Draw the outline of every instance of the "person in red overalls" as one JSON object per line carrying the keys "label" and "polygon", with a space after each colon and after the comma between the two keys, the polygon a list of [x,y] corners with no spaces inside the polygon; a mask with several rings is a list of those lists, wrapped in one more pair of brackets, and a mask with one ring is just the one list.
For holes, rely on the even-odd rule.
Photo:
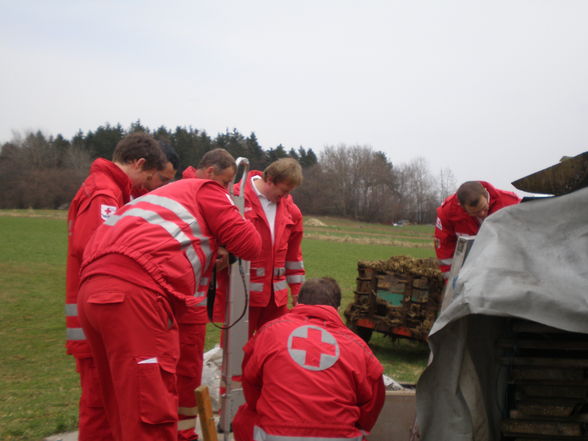
{"label": "person in red overalls", "polygon": [[[175,316],[179,327],[180,345],[180,357],[177,369],[177,384],[179,403],[178,441],[192,441],[198,439],[197,435],[194,430],[194,419],[197,415],[197,409],[194,391],[201,383],[207,317],[193,308],[182,308],[182,314]],[[182,179],[212,179],[226,189],[233,180],[236,172],[236,165],[235,160],[229,152],[221,148],[208,151],[201,159],[196,168],[191,166],[185,169],[182,175]],[[217,278],[228,264],[228,254],[224,248],[219,247],[216,263]]]}
{"label": "person in red overalls", "polygon": [[[250,274],[249,330],[249,337],[265,323],[288,312],[288,293],[289,289],[292,299],[292,306],[296,305],[298,293],[303,282],[305,273],[302,255],[301,244],[303,236],[303,219],[300,210],[291,197],[290,192],[302,183],[302,169],[297,160],[290,158],[282,158],[270,164],[263,172],[253,171],[248,173],[245,189],[245,217],[254,224],[262,239],[262,253],[251,261]],[[235,183],[235,194],[239,193],[239,185]]]}
{"label": "person in red overalls", "polygon": [[442,205],[437,208],[437,216],[435,228],[435,249],[440,269],[447,279],[450,271],[458,235],[476,235],[485,218],[498,210],[507,206],[520,203],[520,199],[515,193],[497,189],[487,182],[481,181],[469,181],[462,184],[456,193],[446,198]]}
{"label": "person in red overalls", "polygon": [[81,282],[78,303],[81,323],[90,344],[97,368],[109,422],[116,441],[177,441],[178,403],[176,372],[180,353],[180,345],[177,319],[188,309],[205,318],[207,290],[219,243],[224,244],[230,252],[247,259],[255,258],[261,247],[259,235],[251,223],[243,219],[224,188],[213,180],[185,179],[167,185],[134,200],[120,209],[101,226],[87,245],[80,274]]}
{"label": "person in red overalls", "polygon": [[129,201],[133,191],[150,184],[157,172],[163,169],[165,160],[158,144],[151,136],[143,133],[133,133],[122,139],[114,150],[112,162],[101,158],[97,159],[92,163],[89,176],[83,183],[70,204],[68,215],[68,244],[66,284],[66,314],[67,340],[66,344],[67,352],[75,357],[77,370],[80,374],[81,394],[79,406],[79,441],[107,441],[113,439],[105,416],[97,375],[89,346],[79,322],[77,310],[77,300],[79,285],[79,271],[85,246],[97,228],[120,207]]}
{"label": "person in red overalls", "polygon": [[344,325],[337,311],[341,298],[339,286],[331,277],[305,281],[300,292],[297,305],[287,314],[264,325],[246,345],[243,363],[243,387],[246,403],[240,407],[233,421],[234,436],[237,441],[323,440],[342,441],[360,441],[375,424],[384,403],[385,388],[382,376],[383,368],[366,343]]}

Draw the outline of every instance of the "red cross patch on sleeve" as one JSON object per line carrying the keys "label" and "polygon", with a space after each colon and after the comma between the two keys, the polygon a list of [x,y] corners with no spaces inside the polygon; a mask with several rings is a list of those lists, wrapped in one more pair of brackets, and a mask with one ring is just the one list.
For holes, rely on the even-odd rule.
{"label": "red cross patch on sleeve", "polygon": [[100,212],[102,220],[105,221],[113,214],[114,214],[118,207],[110,205],[102,204],[101,204],[100,208]]}

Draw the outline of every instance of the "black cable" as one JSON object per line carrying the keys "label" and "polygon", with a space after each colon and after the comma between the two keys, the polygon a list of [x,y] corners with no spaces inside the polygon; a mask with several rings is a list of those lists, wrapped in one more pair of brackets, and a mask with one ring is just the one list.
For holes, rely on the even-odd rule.
{"label": "black cable", "polygon": [[[213,322],[211,322],[214,327],[221,330],[227,330],[235,326],[238,322],[242,320],[247,310],[248,302],[249,297],[246,284],[245,274],[243,268],[243,263],[241,259],[238,259],[239,265],[239,273],[240,273],[244,291],[245,295],[245,300],[243,310],[241,314],[232,324],[226,325],[222,325],[220,326]],[[225,301],[229,301],[228,296]],[[230,280],[229,282],[229,289],[230,287]],[[228,292],[230,293],[230,288]]]}

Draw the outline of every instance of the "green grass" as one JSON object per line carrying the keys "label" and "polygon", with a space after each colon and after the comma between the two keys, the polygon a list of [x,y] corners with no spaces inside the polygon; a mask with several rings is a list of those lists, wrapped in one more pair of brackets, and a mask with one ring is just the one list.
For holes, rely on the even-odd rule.
{"label": "green grass", "polygon": [[[65,261],[67,241],[65,212],[48,210],[0,210],[0,290],[0,340],[0,439],[4,441],[36,441],[58,432],[75,430],[77,423],[77,405],[79,397],[78,379],[73,358],[66,355],[64,346],[65,322],[63,310],[65,282]],[[303,249],[307,277],[331,276],[340,282],[344,296],[341,312],[353,298],[358,260],[374,260],[385,259],[393,255],[408,255],[416,257],[433,257],[433,248],[412,247],[400,248],[387,246],[304,238]],[[414,383],[425,365],[428,354],[427,345],[408,341],[394,341],[380,334],[373,334],[370,345],[390,376],[401,382]],[[382,237],[406,242],[408,238],[431,240],[432,226],[411,226],[399,228],[383,225],[373,225],[332,218],[318,218],[328,226],[307,228],[313,231],[347,232],[355,237]],[[209,325],[207,336],[207,349],[219,341],[219,331]]]}
{"label": "green grass", "polygon": [[73,360],[64,353],[64,317],[63,313],[65,276],[64,267],[66,248],[66,230],[65,221],[45,218],[0,217],[0,231],[3,239],[0,243],[0,336],[2,343],[0,347],[0,440],[36,440],[48,435],[76,427],[76,410],[79,393]]}

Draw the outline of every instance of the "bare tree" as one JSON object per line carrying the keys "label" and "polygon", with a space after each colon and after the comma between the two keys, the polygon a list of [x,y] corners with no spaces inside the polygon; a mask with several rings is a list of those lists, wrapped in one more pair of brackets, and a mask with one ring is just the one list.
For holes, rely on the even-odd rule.
{"label": "bare tree", "polygon": [[454,175],[451,169],[447,168],[442,168],[439,173],[438,180],[438,197],[439,201],[444,201],[447,197],[455,192],[457,188],[456,180]]}
{"label": "bare tree", "polygon": [[[362,220],[386,222],[390,220],[392,215],[392,203],[395,196],[394,187],[395,180],[392,165],[387,159],[385,154],[374,150],[369,146],[347,146],[342,144],[336,147],[332,146],[327,147],[320,153],[318,165],[309,171],[311,176],[305,170],[305,181],[298,193],[301,197],[301,208],[307,208],[316,214],[330,214]],[[310,202],[311,198],[315,200],[314,204]]]}
{"label": "bare tree", "polygon": [[426,161],[423,157],[418,157],[400,168],[400,181],[399,188],[402,200],[401,211],[410,220],[416,223],[424,223],[434,221],[436,207],[439,203],[435,189],[435,181],[430,172]]}

